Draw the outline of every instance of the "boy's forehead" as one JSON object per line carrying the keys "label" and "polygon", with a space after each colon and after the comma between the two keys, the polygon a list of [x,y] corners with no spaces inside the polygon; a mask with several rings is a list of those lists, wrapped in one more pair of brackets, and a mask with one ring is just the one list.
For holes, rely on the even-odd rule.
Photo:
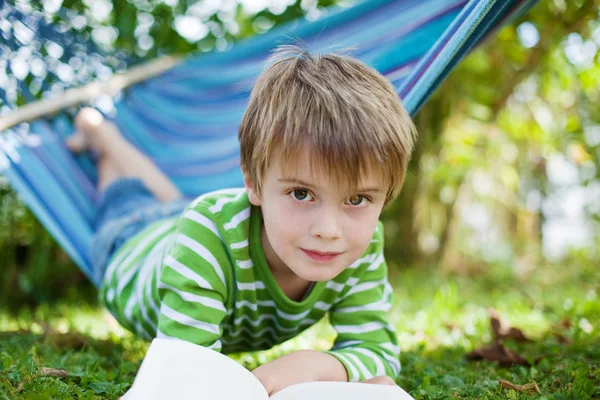
{"label": "boy's forehead", "polygon": [[285,159],[279,156],[273,160],[274,174],[278,182],[285,183],[294,183],[307,185],[322,189],[344,192],[353,189],[362,189],[366,188],[373,189],[377,188],[382,191],[384,191],[382,180],[379,173],[371,166],[367,168],[361,175],[357,183],[357,187],[353,187],[353,182],[356,182],[356,178],[350,173],[346,173],[343,171],[331,171],[324,167],[327,163],[322,160],[316,160],[311,158],[307,151],[297,152],[295,157],[289,157]]}

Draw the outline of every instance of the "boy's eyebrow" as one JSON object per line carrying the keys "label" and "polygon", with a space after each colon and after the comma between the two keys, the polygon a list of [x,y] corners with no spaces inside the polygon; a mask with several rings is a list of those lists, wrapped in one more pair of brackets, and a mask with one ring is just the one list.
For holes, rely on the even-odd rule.
{"label": "boy's eyebrow", "polygon": [[[310,183],[294,178],[280,178],[277,182],[286,183],[298,184],[300,185],[309,187],[318,188],[318,187],[310,184]],[[357,192],[366,193],[380,193],[383,191],[379,188],[365,188],[363,189],[358,189]]]}

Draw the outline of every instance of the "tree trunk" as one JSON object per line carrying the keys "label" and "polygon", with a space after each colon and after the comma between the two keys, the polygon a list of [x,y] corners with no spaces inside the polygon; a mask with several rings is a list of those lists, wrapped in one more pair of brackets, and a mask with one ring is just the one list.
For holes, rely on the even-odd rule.
{"label": "tree trunk", "polygon": [[408,170],[402,190],[397,199],[385,210],[383,218],[386,222],[386,232],[387,240],[386,253],[401,266],[412,266],[423,261],[423,255],[419,246],[419,228],[416,224],[416,208],[418,199],[420,195],[421,170],[420,166],[423,153],[425,149],[430,149],[441,133],[441,127],[446,114],[440,112],[441,102],[445,100],[439,96],[431,99],[419,112],[414,118],[419,134],[418,139],[409,164]]}
{"label": "tree trunk", "polygon": [[418,231],[415,226],[415,204],[417,200],[419,178],[420,174],[419,168],[419,164],[421,153],[421,144],[419,144],[413,154],[413,158],[401,192],[397,199],[394,202],[394,211],[389,212],[394,216],[393,219],[395,229],[392,228],[393,240],[387,240],[388,245],[386,251],[402,266],[411,266],[419,262],[420,252],[418,242]]}

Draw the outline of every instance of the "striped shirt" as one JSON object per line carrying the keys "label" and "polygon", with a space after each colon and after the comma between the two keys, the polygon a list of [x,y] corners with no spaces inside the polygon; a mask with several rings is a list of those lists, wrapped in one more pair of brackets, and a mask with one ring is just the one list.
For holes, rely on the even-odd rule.
{"label": "striped shirt", "polygon": [[333,348],[327,352],[341,361],[346,368],[350,381],[358,381],[380,375],[387,375],[395,379],[400,372],[399,351],[396,333],[387,316],[391,305],[392,289],[387,279],[387,269],[383,254],[383,226],[379,222],[372,241],[364,254],[344,271],[330,281],[315,282],[301,301],[290,300],[278,285],[267,264],[261,242],[262,216],[259,207],[251,206],[245,189],[228,189],[202,195],[191,203],[179,217],[162,220],[153,224],[127,241],[110,260],[104,279],[101,295],[108,309],[124,327],[146,338],[161,337],[188,341],[225,353],[267,349],[295,336],[318,321],[328,312],[330,321],[337,334]]}

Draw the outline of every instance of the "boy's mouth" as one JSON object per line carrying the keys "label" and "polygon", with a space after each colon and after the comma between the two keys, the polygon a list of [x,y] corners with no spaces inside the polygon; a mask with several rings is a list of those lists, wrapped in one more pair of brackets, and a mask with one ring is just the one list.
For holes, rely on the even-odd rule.
{"label": "boy's mouth", "polygon": [[342,253],[330,252],[321,252],[310,250],[302,249],[303,252],[312,259],[316,261],[325,262],[331,261],[332,260]]}

